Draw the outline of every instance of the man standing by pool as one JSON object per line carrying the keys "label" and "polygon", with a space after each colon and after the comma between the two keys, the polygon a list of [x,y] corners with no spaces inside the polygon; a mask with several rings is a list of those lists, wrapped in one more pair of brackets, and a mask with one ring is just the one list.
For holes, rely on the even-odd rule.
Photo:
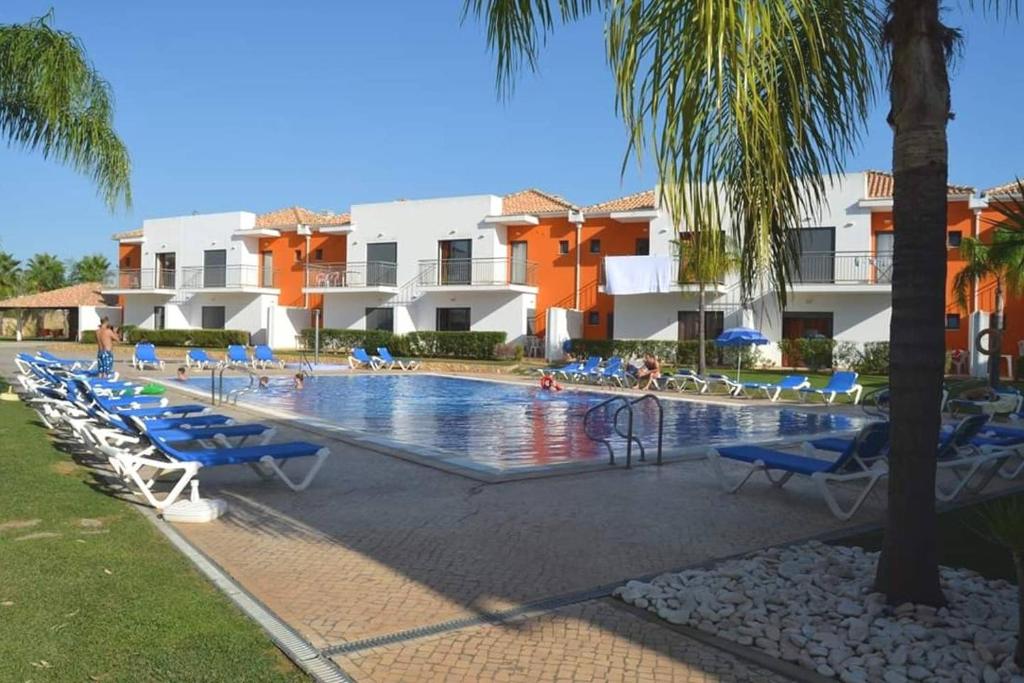
{"label": "man standing by pool", "polygon": [[97,344],[97,368],[99,377],[104,378],[109,378],[113,373],[113,365],[114,361],[113,352],[113,346],[115,342],[119,340],[117,332],[110,326],[108,317],[104,316],[101,320],[96,334]]}

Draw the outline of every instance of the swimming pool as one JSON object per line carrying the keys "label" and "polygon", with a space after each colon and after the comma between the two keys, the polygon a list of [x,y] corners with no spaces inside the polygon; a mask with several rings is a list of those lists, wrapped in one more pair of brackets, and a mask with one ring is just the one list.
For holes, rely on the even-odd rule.
{"label": "swimming pool", "polygon": [[[302,391],[295,391],[288,377],[273,377],[267,390],[240,395],[239,403],[288,413],[291,417],[320,427],[358,432],[360,437],[456,467],[495,474],[527,472],[581,463],[607,462],[607,448],[585,437],[582,421],[587,409],[609,397],[603,393],[570,389],[560,392],[547,392],[530,385],[425,374],[394,374],[311,376]],[[856,430],[869,420],[865,417],[802,410],[798,407],[736,406],[693,401],[665,400],[664,451],[669,454],[697,447],[738,442],[755,443],[829,432]],[[637,432],[652,434],[643,441],[653,455],[656,412],[650,403],[637,407]],[[248,378],[225,377],[225,391],[249,385]],[[197,378],[189,381],[198,390],[209,392],[209,381]],[[620,439],[616,455],[624,456],[624,445]]]}

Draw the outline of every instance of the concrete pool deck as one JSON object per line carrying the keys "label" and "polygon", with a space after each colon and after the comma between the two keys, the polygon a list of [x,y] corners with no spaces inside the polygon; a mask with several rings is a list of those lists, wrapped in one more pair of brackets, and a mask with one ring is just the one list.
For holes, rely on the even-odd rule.
{"label": "concrete pool deck", "polygon": [[239,408],[217,406],[245,420],[277,423],[279,440],[317,440],[333,451],[310,490],[295,494],[276,482],[263,482],[244,468],[217,468],[201,473],[203,495],[223,497],[232,508],[225,517],[206,525],[176,525],[177,531],[357,681],[607,681],[782,681],[786,677],[640,617],[604,596],[625,580],[678,569],[765,547],[833,533],[879,521],[884,508],[884,488],[877,489],[850,523],[834,519],[809,482],[794,481],[781,491],[758,479],[736,495],[722,494],[705,462],[686,461],[631,469],[611,468],[565,476],[487,484],[372,451],[326,433]]}

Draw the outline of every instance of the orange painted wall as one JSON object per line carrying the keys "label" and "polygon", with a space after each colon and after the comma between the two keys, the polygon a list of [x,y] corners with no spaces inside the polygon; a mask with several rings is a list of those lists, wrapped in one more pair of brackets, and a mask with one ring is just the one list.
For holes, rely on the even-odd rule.
{"label": "orange painted wall", "polygon": [[[306,248],[306,237],[293,232],[284,232],[280,237],[260,238],[260,252],[271,252],[275,271],[275,286],[280,289],[279,302],[280,306],[303,307],[305,299],[302,289],[305,282]],[[314,233],[310,238],[309,264],[313,265],[345,262],[347,255],[347,235],[325,235]],[[309,308],[322,308],[322,295],[309,295]],[[316,260],[315,255],[318,249],[322,250],[322,259]]]}
{"label": "orange painted wall", "polygon": [[[141,244],[118,244],[118,261],[115,265],[116,269],[132,270],[141,269]],[[125,307],[125,298],[123,294],[118,297],[118,306]]]}
{"label": "orange painted wall", "polygon": [[[962,310],[957,304],[953,288],[953,282],[956,276],[965,267],[958,248],[950,247],[947,251],[946,295],[946,313],[960,315],[960,329],[946,331],[946,349],[968,349],[968,326],[970,311]],[[963,238],[973,236],[973,212],[969,209],[967,201],[954,201],[947,204],[947,245],[950,233],[959,232]],[[880,232],[890,232],[894,229],[891,210],[872,213],[872,236]]]}
{"label": "orange painted wall", "polygon": [[[636,254],[636,239],[649,237],[648,223],[622,223],[603,217],[587,218],[581,230],[581,245],[576,245],[576,227],[563,217],[545,218],[537,226],[510,226],[507,230],[508,241],[527,241],[527,259],[536,263],[538,287],[535,328],[538,334],[544,334],[547,308],[552,307],[574,308],[576,250],[580,247],[580,308],[583,312],[583,335],[589,339],[608,339],[608,317],[614,310],[613,297],[598,292],[598,282],[601,259],[605,256]],[[593,238],[601,241],[601,253],[590,253],[590,242]],[[569,254],[559,254],[559,244],[563,239],[569,242]],[[600,318],[597,325],[587,324],[590,312],[597,312]]]}

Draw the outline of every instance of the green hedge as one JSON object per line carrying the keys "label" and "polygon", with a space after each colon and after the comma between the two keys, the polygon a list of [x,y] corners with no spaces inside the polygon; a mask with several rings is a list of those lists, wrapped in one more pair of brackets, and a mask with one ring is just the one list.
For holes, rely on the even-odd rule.
{"label": "green hedge", "polygon": [[[140,341],[147,341],[160,346],[205,347],[216,348],[225,348],[230,344],[237,344],[248,345],[250,333],[239,330],[206,330],[202,329],[190,330],[151,330],[141,329],[133,327],[129,329],[122,328],[122,338],[124,342],[136,343]],[[82,332],[82,342],[87,343],[96,343],[95,329]]]}
{"label": "green hedge", "polygon": [[799,339],[784,339],[779,341],[778,345],[783,355],[787,357],[790,365],[806,367],[813,371],[825,368],[829,369],[833,367],[833,356],[837,343],[834,339],[822,338],[807,339],[801,338]]}
{"label": "green hedge", "polygon": [[889,342],[885,341],[860,343],[859,345],[853,342],[839,342],[834,348],[834,367],[852,369],[862,374],[889,375]]}
{"label": "green hedge", "polygon": [[[377,347],[386,346],[395,355],[426,357],[492,360],[497,358],[506,339],[506,332],[445,332],[423,331],[400,335],[385,331],[324,328],[320,330],[320,343],[323,350],[346,350],[356,347],[364,347],[372,353]],[[305,328],[302,333],[307,347],[312,349],[315,339],[315,330]]]}

